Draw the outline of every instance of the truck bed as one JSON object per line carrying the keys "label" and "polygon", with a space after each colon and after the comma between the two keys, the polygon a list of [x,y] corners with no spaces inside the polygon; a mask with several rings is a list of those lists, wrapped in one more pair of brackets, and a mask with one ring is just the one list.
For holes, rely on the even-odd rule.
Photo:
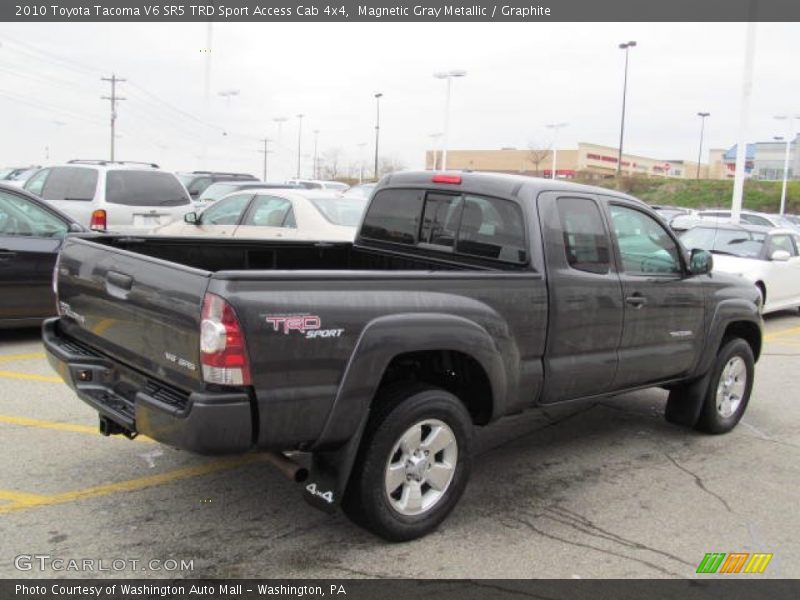
{"label": "truck bed", "polygon": [[[214,273],[221,271],[264,270],[286,270],[299,271],[324,270],[472,270],[463,264],[435,258],[424,258],[384,249],[359,247],[349,243],[305,242],[182,238],[103,236],[90,241]],[[475,270],[494,270],[493,266],[476,266]]]}

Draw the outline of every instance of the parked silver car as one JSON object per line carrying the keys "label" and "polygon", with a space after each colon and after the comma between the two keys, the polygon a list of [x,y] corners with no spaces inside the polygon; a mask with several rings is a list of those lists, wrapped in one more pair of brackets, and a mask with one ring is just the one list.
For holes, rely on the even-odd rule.
{"label": "parked silver car", "polygon": [[95,160],[73,160],[66,164],[41,169],[29,178],[23,188],[41,197],[85,226],[93,229],[140,233],[182,218],[184,214],[192,210],[191,199],[186,189],[175,174],[160,169],[157,165],[150,163],[118,162]]}

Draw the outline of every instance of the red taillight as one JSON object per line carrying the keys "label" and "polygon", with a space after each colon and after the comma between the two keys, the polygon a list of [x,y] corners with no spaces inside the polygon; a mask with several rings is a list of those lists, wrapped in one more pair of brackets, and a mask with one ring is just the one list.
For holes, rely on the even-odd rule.
{"label": "red taillight", "polygon": [[91,216],[90,225],[90,229],[97,230],[106,230],[107,226],[107,215],[105,210],[94,210]]}
{"label": "red taillight", "polygon": [[433,183],[452,184],[462,184],[462,179],[460,175],[444,174],[437,174],[433,176],[432,181]]}
{"label": "red taillight", "polygon": [[207,292],[203,300],[200,340],[201,360],[203,377],[206,382],[227,385],[251,385],[250,372],[244,337],[239,321],[232,307],[223,298]]}

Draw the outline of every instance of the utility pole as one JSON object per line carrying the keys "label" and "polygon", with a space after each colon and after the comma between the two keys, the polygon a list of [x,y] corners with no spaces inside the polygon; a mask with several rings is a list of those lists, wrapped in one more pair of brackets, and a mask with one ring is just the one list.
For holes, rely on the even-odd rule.
{"label": "utility pole", "polygon": [[380,121],[380,100],[383,95],[384,94],[379,92],[374,94],[376,101],[376,114],[375,137],[374,173],[373,174],[376,182],[378,179],[379,145]]}
{"label": "utility pole", "polygon": [[263,149],[258,151],[264,154],[263,163],[263,176],[262,181],[267,182],[267,165],[268,167],[267,155],[271,152],[268,148],[268,144],[273,140],[267,138],[262,139],[263,145]]}
{"label": "utility pole", "polygon": [[704,132],[704,127],[705,119],[711,114],[708,112],[698,112],[697,116],[701,117],[701,124],[700,137],[697,168],[696,175],[696,179],[699,179],[700,171],[700,167],[702,155],[703,142]]}
{"label": "utility pole", "polygon": [[111,130],[110,145],[110,160],[114,162],[115,156],[115,122],[117,117],[116,104],[119,101],[125,100],[125,98],[116,95],[116,84],[127,81],[125,79],[117,78],[115,74],[114,74],[109,78],[102,77],[101,80],[110,82],[111,86],[111,96],[102,96],[102,99],[109,100],[110,102],[110,126]]}
{"label": "utility pole", "polygon": [[319,179],[318,166],[318,142],[319,130],[314,130],[314,146],[313,163],[313,167],[314,179]]}

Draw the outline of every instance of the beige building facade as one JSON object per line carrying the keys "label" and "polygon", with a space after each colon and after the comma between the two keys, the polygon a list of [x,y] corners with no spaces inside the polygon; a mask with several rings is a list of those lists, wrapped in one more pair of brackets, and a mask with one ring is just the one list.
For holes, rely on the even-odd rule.
{"label": "beige building facade", "polygon": [[[487,171],[524,174],[533,176],[552,177],[554,154],[551,149],[523,149],[506,148],[498,150],[447,150],[447,169]],[[616,174],[618,153],[617,148],[587,143],[579,143],[577,149],[560,149],[556,151],[556,177],[570,179],[577,177],[610,177]],[[698,162],[678,160],[668,160],[623,153],[621,168],[623,175],[634,176],[684,178],[696,178],[698,174]],[[426,169],[438,169],[441,165],[441,151],[429,149],[426,153]],[[705,179],[716,174],[705,164],[699,164],[699,177]]]}

